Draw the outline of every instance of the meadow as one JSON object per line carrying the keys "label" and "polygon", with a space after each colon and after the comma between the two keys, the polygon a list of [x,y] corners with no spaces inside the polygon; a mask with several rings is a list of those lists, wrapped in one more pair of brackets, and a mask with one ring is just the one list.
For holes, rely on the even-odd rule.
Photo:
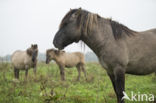
{"label": "meadow", "polygon": [[[46,64],[42,62],[38,64],[37,72],[37,76],[35,77],[31,68],[29,71],[29,75],[27,81],[23,78],[25,77],[24,71],[20,71],[20,82],[13,82],[14,75],[13,74],[13,69],[10,63],[0,63],[0,103],[116,103],[116,96],[113,89],[111,82],[106,72],[100,65],[100,64],[94,62],[86,64],[87,77],[86,81],[82,72],[80,81],[76,81],[77,76],[78,74],[76,68],[67,68],[65,69],[66,81],[61,81],[58,66],[54,63]],[[129,96],[132,90],[133,91],[138,94],[154,94],[156,97],[156,76],[153,74],[145,76],[138,76],[130,75],[126,74],[126,92]],[[126,99],[126,103],[153,103],[151,102],[144,101],[140,102],[134,101],[132,102]]]}

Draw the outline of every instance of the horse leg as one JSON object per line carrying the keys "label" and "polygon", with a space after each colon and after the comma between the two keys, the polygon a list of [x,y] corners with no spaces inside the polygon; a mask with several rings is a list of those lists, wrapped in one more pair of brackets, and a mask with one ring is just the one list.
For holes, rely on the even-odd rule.
{"label": "horse leg", "polygon": [[86,70],[85,69],[84,65],[82,65],[81,68],[83,72],[86,79],[87,80]]}
{"label": "horse leg", "polygon": [[19,79],[19,69],[17,69],[17,79]]}
{"label": "horse leg", "polygon": [[76,67],[77,67],[78,74],[77,79],[78,82],[80,80],[81,72],[81,68],[79,63]]}
{"label": "horse leg", "polygon": [[36,65],[33,70],[35,76],[36,78],[36,72],[37,70]]}
{"label": "horse leg", "polygon": [[63,82],[65,80],[65,76],[64,67],[63,66],[59,66],[60,71],[61,79]]}
{"label": "horse leg", "polygon": [[118,67],[114,68],[115,82],[116,93],[117,97],[118,103],[124,103],[124,99],[123,101],[122,98],[124,95],[123,96],[123,91],[125,91],[125,73],[124,69],[120,66],[116,66]]}
{"label": "horse leg", "polygon": [[25,80],[27,80],[28,74],[28,65],[26,65],[25,68]]}
{"label": "horse leg", "polygon": [[115,78],[114,74],[110,73],[112,74],[108,73],[107,73],[109,77],[111,80],[115,93],[117,94],[116,90],[115,79]]}
{"label": "horse leg", "polygon": [[16,79],[19,79],[19,69],[18,69],[14,67],[14,75]]}
{"label": "horse leg", "polygon": [[14,77],[17,78],[16,76],[17,72],[16,74],[16,68],[14,66]]}
{"label": "horse leg", "polygon": [[27,81],[28,73],[28,69],[26,69],[25,72],[25,77]]}

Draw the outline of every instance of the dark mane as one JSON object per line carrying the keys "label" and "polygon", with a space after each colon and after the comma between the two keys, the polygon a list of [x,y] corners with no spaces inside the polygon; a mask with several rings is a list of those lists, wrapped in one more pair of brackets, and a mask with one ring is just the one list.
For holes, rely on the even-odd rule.
{"label": "dark mane", "polygon": [[136,31],[134,31],[125,26],[124,25],[110,19],[110,23],[112,28],[113,34],[115,39],[119,39],[122,38],[123,33],[124,31],[126,35],[129,36],[134,36],[134,33],[136,33]]}
{"label": "dark mane", "polygon": [[88,35],[93,26],[95,26],[97,23],[97,18],[100,17],[96,14],[91,13],[85,10],[78,9],[74,9],[72,10],[71,10],[66,14],[61,22],[60,27],[60,28],[64,26],[68,23],[70,18],[72,15],[73,14],[75,14],[77,18],[77,23],[78,29],[80,29],[83,34],[87,35],[87,33]]}
{"label": "dark mane", "polygon": [[60,27],[59,25],[60,28],[67,24],[69,21],[69,19],[73,13],[74,14],[77,10],[78,9],[72,9],[74,10],[70,10],[64,17],[61,22]]}
{"label": "dark mane", "polygon": [[[98,21],[99,17],[101,19],[105,19],[101,17],[97,14],[95,14],[85,10],[82,10],[81,8],[79,9],[73,9],[68,12],[64,17],[62,21],[61,20],[60,28],[64,26],[68,23],[70,18],[73,15],[71,14],[75,14],[77,16],[76,20],[77,18],[77,23],[78,29],[81,29],[79,30],[83,33],[82,34],[86,35],[90,34],[90,31],[94,28],[92,27],[98,26]],[[113,34],[115,39],[119,39],[122,38],[123,32],[128,36],[132,36],[135,34],[133,33],[137,33],[135,31],[131,30],[127,27],[122,24],[119,23],[110,19],[106,19],[110,21],[110,24],[112,28]]]}

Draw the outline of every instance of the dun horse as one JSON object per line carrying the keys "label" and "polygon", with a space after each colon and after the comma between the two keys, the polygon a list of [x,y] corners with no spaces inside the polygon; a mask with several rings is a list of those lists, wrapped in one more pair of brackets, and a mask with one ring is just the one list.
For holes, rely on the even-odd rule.
{"label": "dun horse", "polygon": [[84,72],[85,77],[86,77],[85,64],[84,56],[83,54],[79,52],[67,53],[64,51],[57,50],[53,49],[49,49],[48,51],[47,49],[46,56],[46,61],[47,65],[51,60],[54,60],[57,64],[59,66],[61,78],[63,80],[65,80],[65,75],[64,68],[66,67],[68,68],[76,66],[78,73],[77,81],[78,80],[80,80],[81,70]]}
{"label": "dun horse", "polygon": [[106,70],[112,82],[115,92],[117,96],[118,103],[124,103],[124,100],[122,100],[123,95],[123,91],[125,91],[125,73],[137,75],[146,75],[151,73],[156,72],[156,29],[153,29],[141,32],[137,32],[115,21],[101,17],[98,15],[85,10],[79,9],[73,9],[68,12],[63,19],[60,25],[60,27],[54,38],[53,42],[56,48],[61,49],[74,42],[79,42],[77,41],[81,40],[85,43],[95,52],[98,57],[100,63]]}
{"label": "dun horse", "polygon": [[36,71],[37,59],[38,51],[38,47],[35,43],[34,45],[30,45],[32,46],[25,51],[21,51],[19,50],[15,51],[12,55],[12,59],[11,57],[12,64],[14,68],[14,74],[16,79],[19,79],[19,71],[21,70],[25,70],[25,77],[27,78],[28,73],[28,69],[32,67],[34,68],[34,73],[36,76]]}

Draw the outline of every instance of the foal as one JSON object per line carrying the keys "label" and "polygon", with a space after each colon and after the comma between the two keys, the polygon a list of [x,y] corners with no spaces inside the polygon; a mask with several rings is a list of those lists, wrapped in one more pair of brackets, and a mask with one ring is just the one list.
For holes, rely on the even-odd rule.
{"label": "foal", "polygon": [[86,78],[85,63],[84,56],[83,54],[79,52],[67,53],[65,51],[61,51],[53,49],[48,49],[46,53],[46,64],[47,64],[52,60],[54,60],[57,64],[58,65],[60,70],[61,80],[65,81],[63,80],[65,80],[65,76],[64,69],[65,67],[70,68],[76,66],[78,73],[77,81],[78,80],[79,82],[81,74],[81,69],[84,73],[85,78]]}

